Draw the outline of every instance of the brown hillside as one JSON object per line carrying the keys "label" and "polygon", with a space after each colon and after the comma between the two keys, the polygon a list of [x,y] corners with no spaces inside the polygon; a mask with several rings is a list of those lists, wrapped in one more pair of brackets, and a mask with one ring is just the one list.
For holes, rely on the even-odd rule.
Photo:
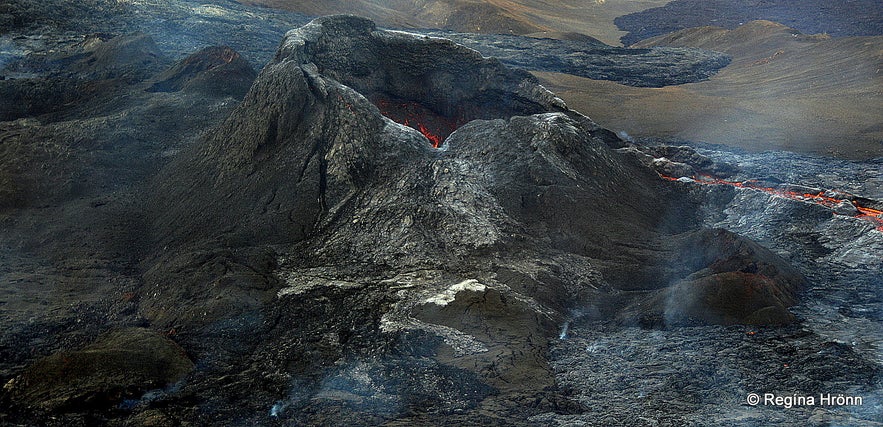
{"label": "brown hillside", "polygon": [[419,0],[415,1],[395,0],[388,1],[366,0],[345,1],[335,0],[305,1],[299,0],[247,0],[240,3],[290,10],[311,15],[352,14],[367,17],[384,25],[394,27],[414,27],[447,29],[456,31],[516,34],[521,34],[548,30],[547,28],[531,23],[522,16],[517,15],[491,2],[471,0]]}
{"label": "brown hillside", "polygon": [[755,21],[733,30],[710,27],[688,29],[642,42],[641,47],[664,46],[697,47],[725,52],[733,56],[733,63],[707,82],[657,89],[643,89],[555,74],[539,74],[550,88],[557,92],[573,107],[588,114],[605,126],[625,131],[634,136],[664,136],[732,145],[754,150],[781,149],[856,158],[883,157],[883,89],[883,74],[879,71],[883,60],[883,36],[836,38],[803,35],[785,26],[767,21]]}
{"label": "brown hillside", "polygon": [[468,32],[520,34],[547,32],[543,37],[554,37],[559,34],[573,37],[572,33],[580,33],[596,38],[614,46],[619,45],[619,38],[626,34],[613,24],[613,18],[666,4],[668,0],[566,0],[554,2],[538,0],[377,0],[320,0],[316,1],[294,0],[241,0],[240,3],[284,9],[312,15],[322,15],[342,13],[360,15],[373,19],[383,26],[437,28]]}

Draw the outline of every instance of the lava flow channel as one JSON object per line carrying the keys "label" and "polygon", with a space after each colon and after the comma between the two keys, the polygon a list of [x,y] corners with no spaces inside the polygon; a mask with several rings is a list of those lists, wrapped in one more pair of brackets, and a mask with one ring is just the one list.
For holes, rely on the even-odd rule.
{"label": "lava flow channel", "polygon": [[438,114],[418,103],[407,101],[394,101],[386,99],[378,99],[373,102],[383,115],[398,123],[415,129],[425,136],[431,143],[434,148],[439,148],[447,137],[460,126],[459,120],[449,118]]}
{"label": "lava flow channel", "polygon": [[[865,207],[859,205],[853,200],[838,198],[825,195],[827,192],[821,191],[814,193],[792,191],[762,186],[755,183],[757,182],[752,180],[741,182],[729,181],[706,175],[690,177],[695,183],[706,185],[727,185],[740,188],[744,188],[767,193],[775,196],[789,199],[815,203],[832,209],[843,203],[850,203],[857,209],[858,213],[854,217],[871,221],[877,225],[876,230],[883,232],[883,211]],[[676,178],[660,174],[661,178],[671,181],[677,181],[681,178]]]}

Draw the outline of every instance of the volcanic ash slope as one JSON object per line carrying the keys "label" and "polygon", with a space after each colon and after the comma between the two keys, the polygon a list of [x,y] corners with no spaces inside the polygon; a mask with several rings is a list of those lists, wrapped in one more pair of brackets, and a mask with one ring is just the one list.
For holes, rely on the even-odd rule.
{"label": "volcanic ash slope", "polygon": [[[610,132],[567,107],[526,72],[511,69],[447,40],[376,29],[372,22],[355,17],[325,17],[290,32],[231,117],[159,172],[148,203],[154,249],[146,261],[139,309],[154,330],[176,330],[176,339],[197,364],[182,387],[139,405],[133,418],[152,416],[154,400],[166,417],[210,423],[266,423],[269,416],[303,424],[376,424],[396,419],[408,423],[493,423],[548,412],[570,413],[583,411],[559,390],[547,362],[548,344],[573,311],[581,310],[603,320],[658,328],[693,323],[787,323],[802,279],[789,265],[761,246],[728,232],[701,228],[696,201],[621,149],[623,143]],[[445,141],[434,149],[428,136]]]}

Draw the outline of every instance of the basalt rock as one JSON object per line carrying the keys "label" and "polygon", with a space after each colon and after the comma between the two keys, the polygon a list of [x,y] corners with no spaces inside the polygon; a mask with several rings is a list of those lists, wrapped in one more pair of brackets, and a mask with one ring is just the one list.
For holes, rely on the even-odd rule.
{"label": "basalt rock", "polygon": [[[354,18],[325,18],[289,38],[307,62],[280,55],[263,72],[244,101],[190,82],[229,76],[202,69],[158,76],[167,65],[151,68],[145,79],[120,79],[101,101],[67,105],[55,114],[0,124],[0,243],[0,376],[3,384],[28,375],[29,385],[15,381],[0,395],[0,425],[567,425],[806,424],[857,424],[882,421],[869,402],[880,394],[876,343],[881,235],[869,219],[832,215],[831,208],[741,187],[661,180],[651,163],[662,156],[675,167],[703,168],[681,149],[648,155],[557,102],[522,73],[506,71],[466,49],[439,40],[380,31]],[[132,13],[112,16],[117,26],[149,29],[169,55],[182,59],[202,45],[233,45],[250,59],[274,57],[268,51],[291,21],[232,3],[170,2],[115,2]],[[782,153],[716,153],[713,158],[743,167],[733,182],[801,183],[796,192],[836,188],[879,199],[879,163],[846,163]],[[867,397],[863,407],[818,408],[744,408],[745,390],[849,391]],[[458,82],[477,82],[476,99],[411,92],[454,73]],[[458,107],[510,96],[529,111],[503,105],[488,116],[457,116]],[[80,53],[83,37],[50,33],[13,42],[50,50],[73,42]],[[63,23],[90,35],[106,15],[82,14]],[[170,369],[150,376],[158,355],[178,350]],[[797,293],[802,279],[779,255],[796,264],[810,278],[808,298]],[[169,77],[179,91],[150,93],[144,89]],[[419,82],[402,87],[371,77],[375,72]],[[735,234],[700,226],[735,229],[773,249],[778,256]],[[140,344],[100,337],[121,327]],[[77,372],[55,370],[64,356],[76,356]],[[415,68],[393,46],[427,59]],[[131,362],[105,355],[126,346]],[[433,49],[452,57],[433,69]],[[86,66],[66,76],[74,81],[95,71]],[[0,62],[24,53],[7,51],[0,39]],[[1,70],[8,80],[29,80],[14,70]],[[797,325],[758,328],[753,325],[795,321]],[[396,97],[367,97],[359,91],[393,93]],[[346,44],[374,49],[343,54]],[[857,205],[879,208],[879,203],[857,197]],[[379,69],[359,68],[350,54]],[[385,64],[373,57],[397,58],[402,64]],[[509,81],[498,85],[475,70]],[[35,5],[47,11],[64,1]],[[485,85],[503,93],[481,93]]]}
{"label": "basalt rock", "polygon": [[123,36],[116,36],[98,33],[87,37],[82,43],[82,52],[57,56],[50,55],[47,59],[47,66],[53,69],[57,69],[59,73],[65,72],[71,73],[80,79],[93,80],[124,79],[131,82],[136,81],[141,81],[152,75],[168,61],[160,51],[151,37],[143,33],[139,33]]}
{"label": "basalt rock", "polygon": [[640,299],[632,306],[623,311],[622,321],[649,327],[691,324],[744,324],[767,325],[792,323],[797,319],[786,309],[796,303],[805,281],[802,275],[786,262],[765,248],[725,230],[702,230],[675,237],[674,257],[663,260],[658,270],[662,280],[669,280],[672,285],[650,293],[650,297]]}
{"label": "basalt rock", "polygon": [[[544,413],[575,414],[587,409],[567,399],[548,363],[549,341],[575,318],[672,328],[684,323],[775,323],[786,319],[802,278],[770,252],[736,235],[702,228],[697,194],[662,179],[615,135],[564,104],[531,76],[448,40],[377,29],[369,20],[328,16],[288,33],[274,59],[261,71],[240,103],[235,98],[251,79],[246,62],[226,48],[208,48],[167,68],[142,35],[119,40],[98,35],[64,60],[73,81],[113,81],[103,104],[82,102],[44,116],[49,124],[30,119],[3,124],[5,153],[23,169],[4,168],[1,206],[11,212],[7,241],[36,240],[26,249],[55,260],[54,269],[13,278],[35,286],[53,279],[63,294],[92,291],[98,320],[88,334],[39,347],[49,358],[34,361],[17,350],[3,367],[15,380],[3,394],[4,415],[18,421],[27,410],[68,425],[81,413],[173,424],[187,422],[265,424],[280,420],[297,424],[464,423],[498,423]],[[110,311],[123,326],[145,325],[177,341],[197,365],[194,370],[163,335],[139,329],[93,341],[112,321]],[[64,214],[43,228],[15,216],[17,209],[55,205],[39,215]],[[18,326],[4,343],[35,342],[36,327]],[[222,112],[230,116],[199,138],[189,136]],[[666,318],[666,301],[682,301],[681,317]],[[148,356],[130,334],[163,351]],[[32,268],[10,251],[15,270]],[[131,382],[118,378],[137,361]],[[88,160],[88,174],[69,166]],[[179,389],[161,389],[186,375]],[[129,259],[94,266],[96,260],[121,258]],[[695,166],[703,160],[681,150]],[[135,353],[118,352],[123,342]]]}
{"label": "basalt rock", "polygon": [[738,168],[729,164],[720,162],[716,162],[710,158],[699,153],[691,147],[682,145],[664,145],[643,146],[643,150],[655,158],[665,158],[671,161],[689,165],[694,168],[697,172],[723,178],[731,176],[738,172]]}
{"label": "basalt rock", "polygon": [[[186,167],[172,168],[160,184],[157,206],[163,206],[158,224],[176,225],[160,234],[192,233],[203,237],[214,233],[200,230],[237,230],[268,241],[297,242],[311,234],[323,210],[334,208],[378,176],[397,171],[396,163],[409,162],[414,158],[431,158],[425,139],[384,119],[370,98],[394,116],[410,104],[419,104],[426,118],[461,123],[480,118],[485,119],[567,110],[562,101],[541,87],[530,74],[505,68],[498,61],[483,58],[473,51],[446,40],[376,30],[371,22],[349,16],[318,20],[285,36],[276,59],[264,69],[240,108],[192,157],[180,162],[197,162]],[[224,206],[225,213],[195,206]],[[277,191],[280,182],[286,182],[290,191]],[[587,124],[591,129],[607,136],[597,125]],[[168,202],[181,199],[186,191],[186,204]],[[589,121],[572,113],[578,120]]]}

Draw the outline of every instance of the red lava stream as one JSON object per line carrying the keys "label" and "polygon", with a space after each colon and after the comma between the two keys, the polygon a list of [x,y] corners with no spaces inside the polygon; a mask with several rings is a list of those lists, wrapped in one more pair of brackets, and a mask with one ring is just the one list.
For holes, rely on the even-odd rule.
{"label": "red lava stream", "polygon": [[[822,191],[815,193],[792,191],[777,188],[767,187],[757,184],[757,181],[753,180],[741,182],[729,181],[706,175],[690,177],[695,183],[706,185],[727,185],[740,188],[744,188],[767,193],[779,197],[818,204],[833,209],[838,205],[845,203],[850,203],[860,212],[853,217],[868,220],[876,224],[876,230],[883,232],[883,211],[861,206],[855,201],[847,198],[839,198],[825,195],[835,193]],[[671,181],[676,181],[681,179],[660,174],[661,178]]]}

